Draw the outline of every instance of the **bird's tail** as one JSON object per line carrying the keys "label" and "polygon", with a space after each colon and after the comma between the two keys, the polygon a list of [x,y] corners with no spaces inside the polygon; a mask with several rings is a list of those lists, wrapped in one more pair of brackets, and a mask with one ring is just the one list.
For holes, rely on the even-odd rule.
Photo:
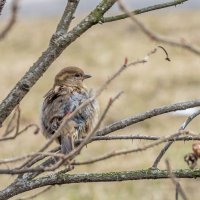
{"label": "bird's tail", "polygon": [[75,123],[75,122],[71,120],[72,121],[66,122],[66,123],[61,130],[60,139],[62,140],[60,141],[61,147],[61,153],[66,154],[67,154],[73,150],[74,148],[74,138],[76,134]]}
{"label": "bird's tail", "polygon": [[73,150],[74,148],[74,144],[73,137],[67,134],[65,135],[61,135],[61,153],[66,154],[67,154]]}

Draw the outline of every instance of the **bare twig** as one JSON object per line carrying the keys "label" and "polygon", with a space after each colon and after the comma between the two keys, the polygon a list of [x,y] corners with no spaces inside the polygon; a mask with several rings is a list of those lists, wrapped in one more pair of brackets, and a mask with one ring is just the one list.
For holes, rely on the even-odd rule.
{"label": "bare twig", "polygon": [[143,147],[127,149],[124,150],[114,151],[111,152],[97,158],[91,159],[87,161],[79,162],[75,162],[72,164],[76,165],[80,165],[91,164],[100,161],[105,160],[109,158],[117,156],[124,155],[132,153],[144,151],[150,148],[152,148],[164,142],[171,140],[176,140],[180,135],[185,134],[191,134],[187,131],[183,131],[185,132],[180,131],[180,132],[174,134],[167,137],[160,137],[162,138],[158,141],[152,143],[148,145],[143,146]]}
{"label": "bare twig", "polygon": [[9,20],[7,25],[5,27],[0,33],[0,40],[2,40],[10,31],[13,27],[16,21],[17,17],[18,10],[18,6],[19,0],[13,0],[11,10],[11,16],[10,20]]}
{"label": "bare twig", "polygon": [[[55,32],[52,37],[49,46],[39,59],[37,60],[29,70],[21,79],[2,102],[0,105],[0,126],[7,117],[29,91],[31,88],[49,67],[63,51],[67,47],[85,32],[93,26],[98,23],[101,17],[112,7],[116,0],[108,0],[106,1],[101,1],[97,7],[86,17],[70,31],[60,34],[61,32],[60,28],[58,28],[59,32]],[[79,0],[68,1],[68,3],[73,4],[70,8],[71,17],[68,17],[67,12],[63,12],[67,19],[70,19],[70,22],[66,20],[63,20],[64,23],[63,26],[67,25],[68,27],[72,19],[77,7],[79,3]],[[61,27],[61,25],[58,26]]]}
{"label": "bare twig", "polygon": [[[179,47],[187,50],[197,55],[200,55],[200,49],[195,47],[194,46],[190,44],[185,42],[185,40],[177,41],[175,41],[173,40],[160,35],[159,35],[148,28],[141,22],[135,17],[134,13],[131,13],[125,6],[122,2],[121,0],[118,0],[118,3],[121,9],[125,14],[125,15],[129,16],[132,21],[137,24],[141,31],[151,39],[155,41],[160,42],[164,44],[167,44],[173,46]],[[182,3],[182,1],[175,1],[178,2]]]}
{"label": "bare twig", "polygon": [[179,130],[183,130],[188,126],[191,121],[192,123],[192,120],[198,116],[199,114],[200,116],[200,110],[199,110],[195,112],[187,118],[187,119],[181,126]]}
{"label": "bare twig", "polygon": [[[158,155],[155,160],[152,166],[154,168],[156,168],[158,165],[160,161],[164,155],[173,143],[173,141],[168,141]],[[187,120],[183,123],[179,129],[180,130],[185,130],[185,129],[189,124],[192,120],[200,114],[200,110],[199,110],[195,112],[187,118]]]}
{"label": "bare twig", "polygon": [[[21,79],[3,101],[0,105],[0,126],[15,107],[21,101],[31,88],[36,82],[56,59],[61,53],[67,47],[85,32],[93,26],[99,23],[106,12],[114,5],[117,0],[108,0],[106,1],[101,1],[97,7],[84,19],[76,26],[70,31],[66,32],[60,36],[60,34],[56,33],[52,36],[51,42],[48,48],[42,55],[33,65],[30,69]],[[70,13],[74,13],[79,2],[79,0],[74,0],[72,8]],[[170,6],[177,5],[176,4],[168,5]],[[180,0],[177,2],[185,2]],[[69,18],[72,19],[73,17]],[[159,7],[162,8],[164,7]]]}
{"label": "bare twig", "polygon": [[176,185],[175,194],[175,200],[178,200],[179,194],[179,185]]}
{"label": "bare twig", "polygon": [[[145,57],[145,58],[139,60],[128,64],[128,62],[127,57],[125,60],[123,65],[99,88],[95,95],[84,102],[79,106],[71,113],[70,114],[65,116],[63,119],[61,124],[54,134],[45,145],[42,146],[38,152],[41,152],[48,148],[51,143],[59,136],[63,128],[70,119],[80,110],[89,104],[95,99],[99,96],[101,95],[101,94],[113,80],[117,77],[126,69],[131,66],[134,66],[139,64],[146,63],[148,60],[150,55],[154,54],[157,50],[157,48],[155,48],[155,49],[149,52]],[[37,156],[34,156],[31,158],[21,166],[19,167],[22,168],[27,165],[30,161],[36,157]],[[70,156],[69,155],[73,152],[67,155],[69,156],[68,158],[70,158]],[[60,163],[62,162],[64,161],[60,161]],[[79,147],[80,149],[80,144]],[[59,163],[58,165],[60,165]],[[78,152],[78,149],[77,150]]]}
{"label": "bare twig", "polygon": [[38,133],[40,129],[37,124],[30,124],[24,128],[20,131],[16,132],[15,133],[13,136],[0,138],[0,142],[7,141],[15,139],[15,138],[23,133],[29,129],[33,127],[35,128],[34,132],[32,133],[37,134]]}
{"label": "bare twig", "polygon": [[16,121],[19,121],[20,115],[20,109],[18,105],[14,111],[13,115],[8,123],[8,126],[7,124],[6,129],[3,135],[3,137],[7,136],[8,135],[15,129],[16,125],[15,123],[16,117],[17,115],[18,120]]}
{"label": "bare twig", "polygon": [[[96,136],[91,138],[91,141],[98,141],[121,140],[150,140],[150,141],[154,140],[158,140],[162,138],[163,137],[157,136],[153,136],[137,134],[133,134],[131,135],[119,135],[103,136]],[[197,136],[191,135],[187,135],[185,136],[181,136],[175,139],[171,139],[171,141],[191,141],[191,140],[193,141],[200,140],[200,136],[198,134]],[[77,140],[76,143],[78,144],[82,142],[84,140]]]}
{"label": "bare twig", "polygon": [[64,155],[60,153],[48,152],[38,152],[34,153],[30,153],[26,155],[13,158],[8,158],[0,160],[0,164],[15,163],[29,158],[33,156],[38,155],[45,157],[49,156],[57,158],[64,158]]}
{"label": "bare twig", "polygon": [[157,168],[158,165],[162,158],[169,148],[173,143],[173,141],[168,141],[161,150],[153,163],[152,168]]}
{"label": "bare twig", "polygon": [[[176,179],[175,176],[172,171],[171,168],[170,164],[168,160],[166,160],[166,164],[169,175],[170,179],[171,177],[172,182],[175,186],[177,191],[177,193],[179,192],[183,199],[184,200],[188,200],[188,198],[187,198],[185,193],[180,184]],[[176,193],[176,198],[178,195],[178,193],[177,195]]]}
{"label": "bare twig", "polygon": [[75,156],[79,154],[83,147],[89,143],[91,138],[95,134],[97,130],[100,126],[107,113],[112,105],[119,97],[122,93],[123,92],[119,92],[114,98],[110,98],[110,99],[106,107],[99,120],[94,128],[84,139],[77,148],[76,148],[68,154],[64,156],[61,160],[54,165],[50,167],[45,169],[45,170],[50,171],[57,169],[60,166],[65,162],[70,160],[74,158]]}
{"label": "bare twig", "polygon": [[[182,4],[187,1],[189,0],[175,0],[177,1],[166,2],[168,3],[163,3],[155,5],[140,9],[135,10],[131,12],[134,15],[136,15],[152,11],[165,8],[175,6],[181,4]],[[123,14],[115,16],[108,17],[104,17],[101,19],[101,23],[105,23],[110,22],[121,20],[129,17],[130,16],[126,13],[124,14]]]}
{"label": "bare twig", "polygon": [[[112,98],[114,99],[110,99],[109,103],[96,126],[93,130],[84,140],[79,146],[67,155],[65,157],[63,154],[45,153],[40,152],[32,154],[27,155],[16,159],[23,159],[28,157],[26,156],[31,156],[31,159],[29,160],[24,164],[18,168],[11,170],[0,170],[0,173],[6,173],[4,172],[11,174],[20,174],[32,172],[36,172],[38,173],[46,171],[52,171],[56,169],[64,162],[68,159],[78,154],[80,151],[87,143],[90,139],[96,132],[96,131],[100,125],[110,107],[113,103],[121,94],[121,92],[115,96],[117,97]],[[39,159],[38,158],[37,155],[40,155],[40,159],[39,160],[41,159],[41,154],[46,155],[50,155],[56,157],[60,157],[58,158],[62,159],[55,163],[55,160],[50,159],[50,161],[47,160],[47,163],[45,160],[45,164],[41,164],[41,165],[34,168],[29,168],[21,169],[23,165],[27,167],[28,164],[30,167],[30,162],[32,162]],[[5,160],[1,162],[5,162],[3,163],[11,161],[12,160]],[[48,166],[51,165],[53,166]]]}
{"label": "bare twig", "polygon": [[[111,136],[98,136],[92,137],[88,143],[90,142],[99,141],[121,140],[149,140],[151,141],[160,140],[163,138],[159,136],[137,135],[113,135]],[[32,165],[48,156],[63,158],[63,154],[55,153],[56,152],[60,149],[60,145],[59,147],[55,148],[55,150],[48,152],[41,152],[31,153],[26,155],[13,158],[8,158],[0,160],[0,164],[10,163],[15,162],[21,161],[28,158],[32,157],[34,155],[40,155],[38,158],[40,159],[36,161],[33,164],[29,163],[29,166],[26,167],[28,167],[32,166]],[[176,138],[169,138],[168,141],[174,141],[172,142],[183,141],[193,141],[197,140],[198,141],[200,140],[200,136],[192,135],[192,134],[190,135],[180,136]],[[83,139],[75,141],[75,144],[78,145],[82,142],[83,142]]]}
{"label": "bare twig", "polygon": [[186,110],[186,109],[200,106],[200,100],[192,100],[194,101],[181,102],[173,104],[167,105],[150,110],[143,113],[120,120],[109,125],[98,131],[97,130],[97,135],[100,136],[104,136],[117,130],[119,130],[129,126],[143,121],[163,114],[180,110]]}
{"label": "bare twig", "polygon": [[6,0],[0,0],[0,16],[1,14],[3,9],[6,2]]}
{"label": "bare twig", "polygon": [[[44,159],[45,157],[46,159],[46,155],[41,155],[39,156],[38,156],[27,164],[26,167],[28,168],[32,166],[38,162]],[[60,150],[60,146],[55,148],[48,152],[53,153],[54,153],[58,152],[59,154]]]}

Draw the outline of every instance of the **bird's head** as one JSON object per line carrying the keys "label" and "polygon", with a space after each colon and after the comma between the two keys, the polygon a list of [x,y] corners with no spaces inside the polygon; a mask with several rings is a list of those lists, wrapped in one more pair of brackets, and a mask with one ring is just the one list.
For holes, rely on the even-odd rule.
{"label": "bird's head", "polygon": [[82,87],[83,85],[83,81],[86,79],[92,77],[89,75],[85,74],[83,70],[77,67],[67,67],[63,69],[56,75],[55,79],[54,86],[69,86]]}

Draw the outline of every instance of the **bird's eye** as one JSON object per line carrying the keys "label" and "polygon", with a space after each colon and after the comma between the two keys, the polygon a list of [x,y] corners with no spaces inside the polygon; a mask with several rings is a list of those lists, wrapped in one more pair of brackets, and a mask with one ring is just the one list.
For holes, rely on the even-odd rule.
{"label": "bird's eye", "polygon": [[75,77],[81,77],[81,74],[75,74]]}

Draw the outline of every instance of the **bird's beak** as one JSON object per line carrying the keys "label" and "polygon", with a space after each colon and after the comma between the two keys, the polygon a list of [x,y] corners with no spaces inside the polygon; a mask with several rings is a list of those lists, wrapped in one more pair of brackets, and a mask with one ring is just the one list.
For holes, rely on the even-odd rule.
{"label": "bird's beak", "polygon": [[85,74],[84,73],[83,79],[87,79],[93,77],[91,75]]}

